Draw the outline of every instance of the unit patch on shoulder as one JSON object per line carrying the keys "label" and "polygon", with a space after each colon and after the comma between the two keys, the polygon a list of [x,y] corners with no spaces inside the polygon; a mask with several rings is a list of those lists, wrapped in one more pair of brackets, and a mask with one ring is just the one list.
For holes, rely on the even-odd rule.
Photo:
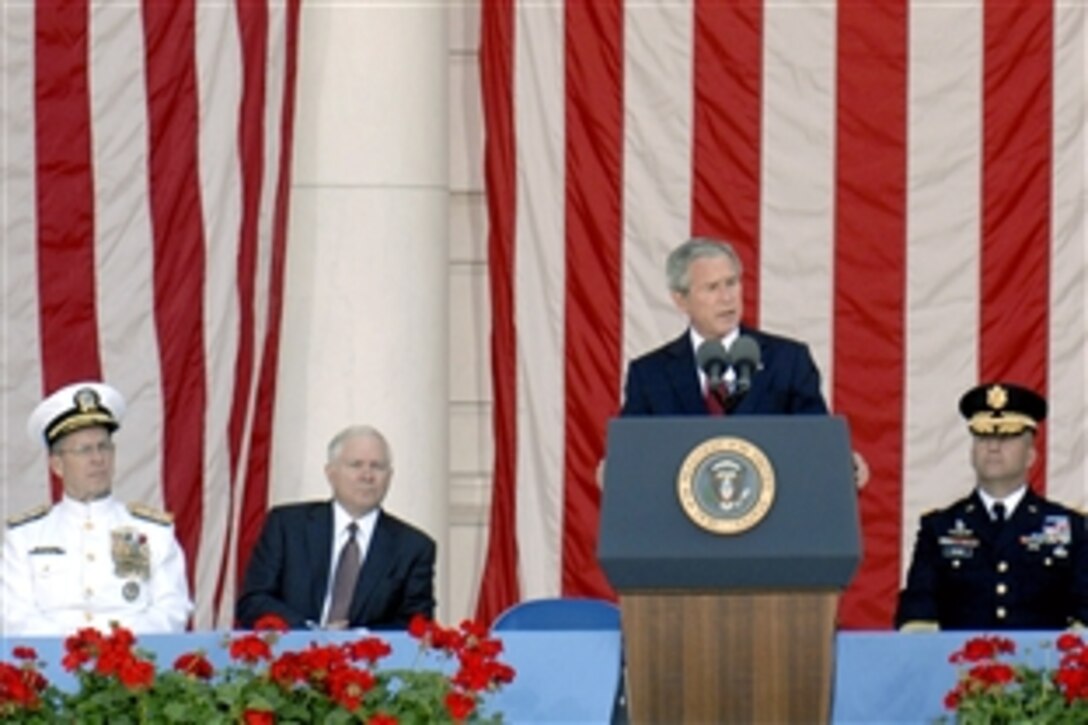
{"label": "unit patch on shoulder", "polygon": [[135,517],[158,524],[167,526],[173,524],[173,515],[167,512],[139,503],[130,503],[127,507],[130,513]]}
{"label": "unit patch on shoulder", "polygon": [[42,504],[27,511],[10,517],[6,520],[6,524],[9,529],[13,529],[19,526],[41,518],[47,514],[52,506],[48,504]]}

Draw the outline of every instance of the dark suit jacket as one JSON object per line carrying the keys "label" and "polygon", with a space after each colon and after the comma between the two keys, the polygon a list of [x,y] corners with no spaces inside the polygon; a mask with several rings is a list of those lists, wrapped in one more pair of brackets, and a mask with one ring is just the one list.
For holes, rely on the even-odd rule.
{"label": "dark suit jacket", "polygon": [[[243,627],[251,627],[264,614],[278,614],[293,628],[304,628],[319,621],[327,592],[332,550],[333,505],[330,501],[286,505],[271,509],[247,567],[242,592],[236,607],[236,618]],[[382,510],[379,514],[360,574],[350,609],[350,626],[377,629],[406,628],[413,615],[420,614],[433,620],[435,604],[433,587],[436,544],[428,535]]]}
{"label": "dark suit jacket", "polygon": [[[800,413],[827,414],[828,408],[820,390],[820,375],[807,347],[796,341],[741,326],[741,333],[752,337],[760,347],[762,368],[753,375],[750,389],[733,410],[731,414],[783,414]],[[632,361],[628,367],[622,415],[705,415],[709,413],[702,391],[689,333],[686,329],[681,336],[663,346]]]}
{"label": "dark suit jacket", "polygon": [[935,622],[943,629],[1064,629],[1074,620],[1088,624],[1088,566],[1084,518],[1079,513],[1043,498],[1029,489],[1007,522],[997,530],[977,492],[943,509],[922,516],[905,588],[900,594],[895,621],[897,627],[912,621]]}

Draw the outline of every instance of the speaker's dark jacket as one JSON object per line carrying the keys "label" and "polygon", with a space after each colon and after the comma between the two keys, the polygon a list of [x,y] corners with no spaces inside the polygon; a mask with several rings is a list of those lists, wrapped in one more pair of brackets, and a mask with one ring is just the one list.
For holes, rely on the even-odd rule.
{"label": "speaker's dark jacket", "polygon": [[[750,390],[737,403],[731,413],[765,415],[803,413],[825,414],[829,411],[820,389],[820,374],[806,345],[793,340],[742,326],[741,333],[752,337],[760,347],[762,368],[752,376]],[[702,391],[689,332],[685,331],[680,337],[632,361],[628,366],[622,415],[707,415],[708,409]]]}

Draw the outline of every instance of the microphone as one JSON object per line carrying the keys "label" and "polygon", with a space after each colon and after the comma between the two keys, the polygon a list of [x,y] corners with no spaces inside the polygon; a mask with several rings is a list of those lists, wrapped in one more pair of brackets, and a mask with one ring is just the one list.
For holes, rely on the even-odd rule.
{"label": "microphone", "polygon": [[736,395],[744,395],[750,387],[752,377],[761,367],[761,352],[758,344],[752,337],[745,335],[740,335],[731,346],[728,354],[731,364],[737,374],[736,387]]}
{"label": "microphone", "polygon": [[720,341],[714,340],[706,340],[699,347],[696,354],[698,367],[707,375],[710,390],[714,390],[721,385],[723,376],[729,365],[729,357]]}

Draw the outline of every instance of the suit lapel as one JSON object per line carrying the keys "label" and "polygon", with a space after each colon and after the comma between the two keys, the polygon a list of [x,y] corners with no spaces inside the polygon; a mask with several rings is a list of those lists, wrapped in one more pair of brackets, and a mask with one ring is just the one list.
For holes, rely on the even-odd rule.
{"label": "suit lapel", "polygon": [[[758,408],[759,401],[766,395],[765,391],[768,377],[758,372],[753,373],[751,380],[751,387],[733,410],[733,414],[742,414]],[[760,349],[760,360],[763,367],[769,367],[768,352],[768,347],[765,343],[765,338],[757,332],[741,325],[739,334],[748,336],[755,340]]]}
{"label": "suit lapel", "polygon": [[699,414],[708,412],[702,393],[689,331],[685,330],[683,334],[668,346],[669,357],[666,372],[667,378],[680,403],[681,413],[688,414]]}
{"label": "suit lapel", "polygon": [[1041,498],[1029,486],[1021,500],[1003,527],[1000,540],[1002,544],[1018,544],[1022,532],[1036,532],[1042,530]]}
{"label": "suit lapel", "polygon": [[310,554],[306,559],[314,563],[310,576],[311,581],[310,592],[310,611],[315,613],[314,620],[320,619],[329,585],[328,578],[332,552],[333,505],[330,501],[328,505],[314,508],[309,517],[304,535]]}
{"label": "suit lapel", "polygon": [[984,551],[993,552],[996,539],[996,533],[993,522],[976,488],[964,505],[963,516],[966,526],[972,530],[977,538],[990,546]]}
{"label": "suit lapel", "polygon": [[[374,593],[380,581],[384,579],[388,568],[393,559],[393,539],[383,513],[379,510],[378,516],[355,589],[350,612],[350,621],[354,623],[364,621],[369,618],[368,606],[372,603]],[[380,612],[374,612],[373,616],[379,616]]]}

